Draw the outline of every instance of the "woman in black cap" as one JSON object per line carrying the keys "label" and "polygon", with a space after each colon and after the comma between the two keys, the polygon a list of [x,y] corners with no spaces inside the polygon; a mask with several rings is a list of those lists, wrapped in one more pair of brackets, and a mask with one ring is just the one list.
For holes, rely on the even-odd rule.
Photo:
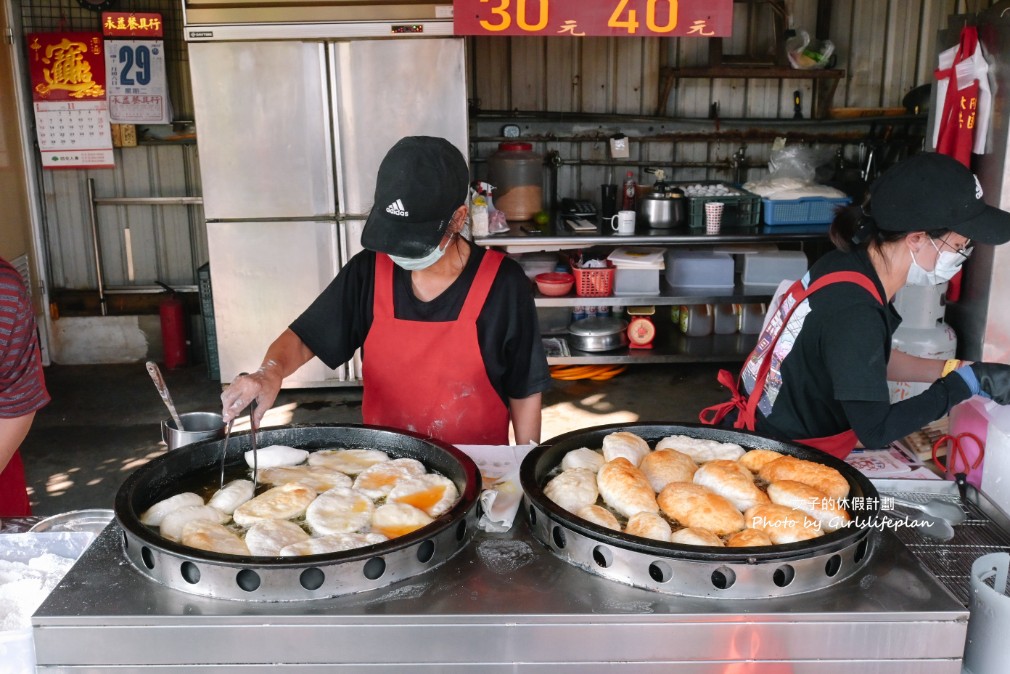
{"label": "woman in black cap", "polygon": [[253,421],[257,424],[275,399],[283,379],[316,355],[331,368],[349,360],[357,349],[362,346],[363,384],[362,416],[365,423],[403,429],[454,444],[508,444],[510,421],[517,445],[540,441],[541,393],[549,387],[550,378],[528,279],[520,266],[497,251],[481,249],[461,236],[467,216],[468,168],[461,152],[443,138],[407,137],[394,144],[382,161],[377,176],[374,203],[361,235],[365,250],[353,257],[324,292],[271,344],[258,371],[237,377],[222,395],[224,420],[231,420],[254,399],[258,402]]}
{"label": "woman in black cap", "polygon": [[[951,407],[978,393],[1002,404],[1010,404],[1010,365],[916,358],[891,349],[892,337],[901,320],[891,302],[901,286],[939,284],[948,281],[970,255],[974,244],[1002,244],[1010,239],[1010,214],[985,204],[977,178],[957,160],[935,153],[922,153],[898,163],[871,185],[869,203],[840,210],[830,228],[830,238],[838,249],[821,257],[780,299],[736,381],[725,369],[718,379],[731,390],[731,401],[701,411],[701,422],[755,431],[770,437],[802,443],[843,459],[855,446],[882,447],[945,415]],[[934,382],[925,392],[891,405],[887,380]]]}

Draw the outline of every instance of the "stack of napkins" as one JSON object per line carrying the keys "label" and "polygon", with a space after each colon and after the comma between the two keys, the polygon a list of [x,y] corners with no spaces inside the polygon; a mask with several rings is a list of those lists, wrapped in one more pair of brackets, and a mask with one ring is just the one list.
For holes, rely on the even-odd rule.
{"label": "stack of napkins", "polygon": [[520,466],[523,459],[536,445],[517,446],[467,445],[456,445],[459,449],[473,460],[479,469],[482,481],[480,500],[482,512],[478,525],[482,530],[499,533],[508,531],[512,526],[523,496],[519,475]]}
{"label": "stack of napkins", "polygon": [[639,268],[644,269],[664,269],[665,265],[664,258],[665,248],[653,247],[618,247],[608,255],[608,259],[617,267],[631,269]]}

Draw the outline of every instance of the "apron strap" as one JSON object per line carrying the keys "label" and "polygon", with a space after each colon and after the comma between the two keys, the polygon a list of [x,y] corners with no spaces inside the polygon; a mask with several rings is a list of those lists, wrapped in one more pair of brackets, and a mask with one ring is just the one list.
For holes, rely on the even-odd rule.
{"label": "apron strap", "polygon": [[472,322],[476,321],[485,303],[504,256],[501,252],[486,249],[475,277],[459,315],[459,320],[464,320]]}

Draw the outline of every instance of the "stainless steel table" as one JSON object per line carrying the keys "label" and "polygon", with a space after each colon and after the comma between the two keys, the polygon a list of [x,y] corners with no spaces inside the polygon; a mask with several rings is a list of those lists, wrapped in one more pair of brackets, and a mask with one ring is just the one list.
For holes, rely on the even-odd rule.
{"label": "stainless steel table", "polygon": [[669,672],[675,663],[678,674],[763,674],[831,672],[949,674],[960,672],[969,613],[890,532],[883,532],[866,574],[819,592],[772,600],[709,600],[662,595],[598,578],[558,559],[530,537],[526,523],[519,520],[508,535],[478,533],[471,545],[437,570],[384,589],[329,600],[268,604],[218,600],[189,595],[158,585],[134,569],[121,551],[122,531],[114,521],[101,534],[32,618],[39,672],[130,672],[150,668],[157,671],[273,672],[284,668],[306,673],[341,671],[394,672],[600,672],[604,671]]}

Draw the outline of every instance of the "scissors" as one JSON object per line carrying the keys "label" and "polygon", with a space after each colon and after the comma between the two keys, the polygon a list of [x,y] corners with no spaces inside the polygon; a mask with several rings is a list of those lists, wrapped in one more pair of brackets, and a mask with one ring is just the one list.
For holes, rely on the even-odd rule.
{"label": "scissors", "polygon": [[[961,498],[964,499],[966,494],[967,475],[974,469],[978,468],[984,460],[985,444],[977,435],[967,432],[963,432],[956,435],[944,434],[935,441],[932,447],[932,461],[942,471],[952,473],[957,483]],[[977,450],[977,454],[973,462],[969,462],[965,449],[965,444],[968,440],[973,441]],[[937,453],[943,445],[947,445],[946,466],[938,460]]]}

